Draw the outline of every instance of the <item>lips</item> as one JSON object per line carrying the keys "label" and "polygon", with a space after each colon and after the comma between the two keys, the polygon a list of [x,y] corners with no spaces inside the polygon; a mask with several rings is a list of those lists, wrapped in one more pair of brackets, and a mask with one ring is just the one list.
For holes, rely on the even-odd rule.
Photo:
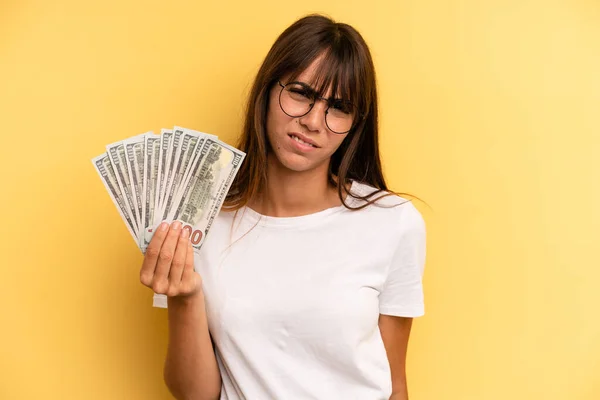
{"label": "lips", "polygon": [[301,144],[309,146],[313,148],[319,148],[319,147],[316,142],[301,134],[296,132],[293,132],[288,134],[288,136],[297,142]]}

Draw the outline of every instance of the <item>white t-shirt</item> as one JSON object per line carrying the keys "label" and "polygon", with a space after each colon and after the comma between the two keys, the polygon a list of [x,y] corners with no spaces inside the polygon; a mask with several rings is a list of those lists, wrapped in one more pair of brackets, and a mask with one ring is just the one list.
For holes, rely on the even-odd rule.
{"label": "white t-shirt", "polygon": [[[216,355],[222,378],[221,399],[274,400],[335,399],[388,400],[391,393],[391,378],[389,364],[378,326],[379,314],[409,317],[424,315],[422,281],[425,259],[425,225],[421,215],[411,202],[396,196],[391,196],[377,202],[382,205],[398,205],[390,208],[371,205],[356,212],[341,206],[304,216],[283,218],[263,216],[249,208],[240,209],[232,227],[234,213],[222,212],[215,221],[200,252],[195,259],[195,267],[202,276],[209,328],[216,347]],[[363,195],[374,189],[354,181],[352,191]],[[166,307],[166,298],[156,295],[154,306]],[[348,196],[348,202],[354,206],[362,202]]]}

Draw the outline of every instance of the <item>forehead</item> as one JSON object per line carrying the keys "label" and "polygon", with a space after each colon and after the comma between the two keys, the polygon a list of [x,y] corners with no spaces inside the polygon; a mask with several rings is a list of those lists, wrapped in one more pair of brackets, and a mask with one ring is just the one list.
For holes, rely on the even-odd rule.
{"label": "forehead", "polygon": [[[333,75],[331,66],[326,66],[324,59],[324,55],[320,55],[316,59],[312,61],[308,67],[301,71],[290,74],[293,81],[297,81],[305,83],[318,92],[324,97],[331,97],[331,94],[333,82],[331,75]],[[341,82],[338,82],[337,89],[334,97],[342,98],[341,87]]]}
{"label": "forehead", "polygon": [[298,74],[296,80],[308,83],[316,83],[317,73],[321,66],[322,68],[323,59],[323,55],[320,55],[306,68]]}

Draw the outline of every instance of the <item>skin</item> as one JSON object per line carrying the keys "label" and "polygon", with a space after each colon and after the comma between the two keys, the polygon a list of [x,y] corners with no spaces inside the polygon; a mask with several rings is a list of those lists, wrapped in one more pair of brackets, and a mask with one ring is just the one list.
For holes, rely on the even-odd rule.
{"label": "skin", "polygon": [[[317,101],[310,112],[303,117],[293,118],[284,113],[279,105],[278,99],[281,89],[279,85],[274,85],[270,92],[267,122],[267,136],[272,149],[268,157],[268,180],[266,190],[250,202],[249,206],[262,214],[279,217],[304,215],[341,205],[336,189],[328,184],[327,175],[330,159],[347,135],[334,133],[328,129],[325,123],[325,111],[328,105],[323,101]],[[288,135],[294,132],[299,133],[314,141],[319,147],[307,154],[296,149],[293,142]],[[318,57],[296,80],[303,82],[309,82],[320,60]],[[323,96],[330,97],[330,91]],[[287,83],[286,76],[281,81]]]}
{"label": "skin", "polygon": [[[219,398],[221,380],[208,329],[200,276],[193,269],[193,251],[187,234],[181,234],[181,225],[175,221],[170,227],[165,223],[156,232],[146,252],[140,275],[141,282],[157,293],[167,294],[169,315],[169,341],[164,375],[166,384],[176,398],[183,399],[214,400]],[[328,129],[325,123],[325,112],[327,105],[324,101],[317,101],[311,111],[303,117],[290,117],[281,110],[278,101],[280,86],[276,84],[270,91],[267,121],[267,136],[272,150],[268,157],[268,180],[266,189],[247,205],[261,214],[278,217],[288,217],[305,215],[341,205],[336,189],[328,183],[327,175],[330,158],[348,135],[334,133]],[[413,319],[380,314],[379,327],[390,365],[393,391],[390,400],[408,400],[405,368],[408,341]],[[303,135],[316,143],[318,147],[309,152],[303,152],[297,149],[289,134],[294,132]],[[310,83],[320,57],[298,77],[298,81]],[[324,97],[330,97],[329,91]]]}
{"label": "skin", "polygon": [[220,398],[221,378],[209,331],[200,275],[194,271],[193,249],[189,240],[190,232],[181,228],[181,224],[175,220],[170,227],[165,221],[159,226],[147,248],[140,273],[140,279],[143,285],[151,288],[154,292],[168,295],[168,314],[169,338],[164,371],[164,380],[175,399],[198,400],[216,400]]}

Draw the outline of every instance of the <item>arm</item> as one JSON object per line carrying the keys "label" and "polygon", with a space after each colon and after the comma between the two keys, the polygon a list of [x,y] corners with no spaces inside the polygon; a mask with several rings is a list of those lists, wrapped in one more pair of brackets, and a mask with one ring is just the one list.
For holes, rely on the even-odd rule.
{"label": "arm", "polygon": [[170,226],[164,221],[156,231],[146,251],[140,275],[141,283],[153,289],[155,293],[166,294],[168,301],[168,314],[169,336],[167,355],[164,370],[165,383],[175,398],[183,400],[216,400],[220,397],[221,379],[209,332],[203,292],[200,275],[194,272],[194,253],[189,237],[189,229],[181,229],[180,222],[175,222]]}
{"label": "arm", "polygon": [[379,298],[380,306],[379,328],[389,361],[392,379],[392,395],[390,400],[408,400],[408,393],[405,366],[408,344],[413,318],[424,315],[424,297],[422,283],[426,252],[426,232],[424,220],[418,210],[410,203],[406,203],[401,209],[402,213],[400,218],[401,230],[398,243],[392,259],[385,284]]}
{"label": "arm", "polygon": [[380,314],[379,323],[379,327],[386,351],[390,366],[392,379],[392,394],[389,400],[408,400],[408,393],[405,367],[408,343],[412,322],[412,318],[399,317]]}
{"label": "arm", "polygon": [[164,373],[165,383],[176,399],[197,400],[215,400],[219,398],[221,387],[221,379],[214,351],[209,333],[203,293],[201,292],[188,297],[168,297],[169,338]]}

